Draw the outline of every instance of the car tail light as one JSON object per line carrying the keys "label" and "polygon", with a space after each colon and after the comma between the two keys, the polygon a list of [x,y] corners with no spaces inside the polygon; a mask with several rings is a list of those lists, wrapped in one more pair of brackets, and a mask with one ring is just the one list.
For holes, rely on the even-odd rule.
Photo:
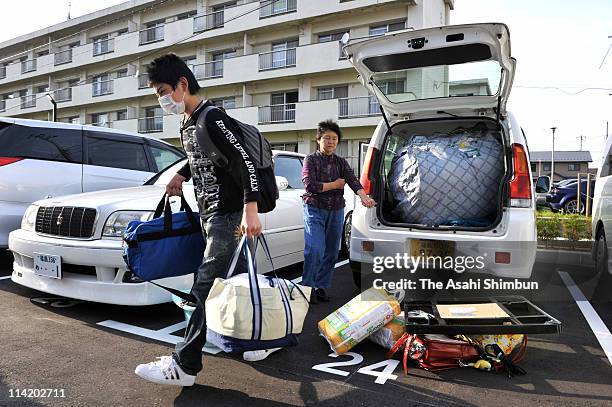
{"label": "car tail light", "polygon": [[16,157],[0,157],[0,166],[2,166],[14,163],[19,161],[23,159],[24,158]]}
{"label": "car tail light", "polygon": [[512,147],[513,151],[514,173],[514,178],[509,182],[510,196],[510,206],[515,207],[530,207],[531,205],[532,188],[531,183],[531,178],[529,174],[529,164],[524,146],[520,144],[513,144]]}
{"label": "car tail light", "polygon": [[368,196],[372,191],[372,183],[370,178],[370,174],[372,167],[376,150],[375,148],[370,146],[368,149],[364,162],[363,170],[360,178],[360,182],[364,189],[364,191]]}

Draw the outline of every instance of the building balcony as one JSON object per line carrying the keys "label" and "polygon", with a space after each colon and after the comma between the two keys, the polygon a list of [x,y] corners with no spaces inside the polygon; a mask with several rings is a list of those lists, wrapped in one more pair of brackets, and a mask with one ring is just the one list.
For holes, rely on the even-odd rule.
{"label": "building balcony", "polygon": [[108,121],[100,121],[102,122],[97,122],[85,123],[88,125],[99,127],[113,128],[112,122]]}
{"label": "building balcony", "polygon": [[196,16],[193,19],[193,32],[195,33],[213,29],[223,27],[224,23],[224,11],[220,11],[209,14],[205,14]]}
{"label": "building balcony", "polygon": [[195,65],[193,70],[195,75],[196,79],[201,80],[223,77],[223,73],[224,61],[223,60],[219,61],[215,61],[207,62],[203,64]]}
{"label": "building balcony", "polygon": [[97,56],[114,52],[114,39],[106,39],[104,40],[98,40],[93,42],[93,56]]}
{"label": "building balcony", "polygon": [[112,94],[113,92],[113,80],[108,80],[104,81],[100,81],[94,82],[92,84],[92,97],[102,96],[105,95]]}
{"label": "building balcony", "polygon": [[36,69],[37,64],[36,63],[36,59],[31,59],[33,60],[29,60],[23,61],[21,63],[21,73],[23,74],[35,71]]}
{"label": "building balcony", "polygon": [[296,48],[289,48],[291,49],[273,51],[259,54],[259,71],[292,67],[296,66]]}
{"label": "building balcony", "polygon": [[164,40],[164,25],[160,25],[162,26],[157,26],[139,31],[139,45],[144,45],[162,41]]}
{"label": "building balcony", "polygon": [[4,100],[0,100],[0,112],[4,112],[6,109],[6,101]]}
{"label": "building balcony", "polygon": [[36,95],[27,95],[21,97],[21,109],[24,109],[36,107]]}
{"label": "building balcony", "polygon": [[273,0],[272,2],[267,4],[260,9],[260,18],[266,18],[297,11],[297,0]]}
{"label": "building balcony", "polygon": [[62,89],[59,89],[54,91],[54,98],[56,102],[67,102],[72,100],[72,88],[66,88]]}
{"label": "building balcony", "polygon": [[267,106],[263,106],[258,108],[258,124],[284,123],[289,122],[295,122],[296,112],[296,103],[290,104],[275,105]]}
{"label": "building balcony", "polygon": [[379,101],[373,96],[365,96],[367,97],[344,98],[338,99],[338,118],[342,119],[364,117],[381,115]]}
{"label": "building balcony", "polygon": [[146,117],[138,119],[138,133],[146,133],[163,132],[164,127],[163,124],[163,116],[156,116],[152,117]]}
{"label": "building balcony", "polygon": [[55,66],[64,64],[72,62],[73,56],[72,48],[64,51],[56,52],[54,55],[54,64]]}

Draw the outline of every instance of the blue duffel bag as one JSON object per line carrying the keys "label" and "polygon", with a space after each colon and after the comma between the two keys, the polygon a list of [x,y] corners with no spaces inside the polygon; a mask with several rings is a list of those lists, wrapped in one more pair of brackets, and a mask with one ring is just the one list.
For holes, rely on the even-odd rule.
{"label": "blue duffel bag", "polygon": [[[202,262],[204,247],[204,241],[199,217],[193,212],[182,195],[181,198],[181,212],[172,213],[168,195],[164,194],[155,212],[153,219],[149,221],[142,221],[136,220],[129,222],[123,236],[124,245],[123,256],[129,270],[142,280],[147,281],[196,273]],[[173,293],[176,291],[162,286]]]}

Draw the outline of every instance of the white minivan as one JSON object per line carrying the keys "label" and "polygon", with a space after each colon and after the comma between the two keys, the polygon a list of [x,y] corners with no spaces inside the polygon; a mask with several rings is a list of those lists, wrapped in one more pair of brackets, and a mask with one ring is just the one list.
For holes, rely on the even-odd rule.
{"label": "white minivan", "polygon": [[611,246],[606,242],[612,235],[612,137],[608,137],[601,157],[600,166],[597,175],[594,192],[592,212],[592,228],[593,244],[592,257],[596,264],[596,269],[602,278],[612,282],[612,267],[610,263],[611,256],[610,251]]}
{"label": "white minivan", "polygon": [[102,127],[12,118],[0,118],[0,248],[7,248],[9,232],[19,228],[24,211],[33,201],[77,193],[141,185],[157,173],[185,156],[183,152],[170,144],[131,133]]}
{"label": "white minivan", "polygon": [[372,271],[372,265],[381,259],[396,258],[405,254],[433,256],[454,253],[455,257],[482,257],[480,271],[497,277],[530,278],[535,260],[536,250],[535,200],[526,138],[516,119],[506,108],[517,61],[511,57],[508,26],[498,23],[450,26],[390,33],[380,37],[350,40],[346,35],[343,39],[345,52],[360,76],[360,81],[379,100],[383,117],[372,136],[361,177],[363,187],[378,203],[371,209],[356,204],[352,216],[350,261],[356,285],[361,283],[361,273]]}

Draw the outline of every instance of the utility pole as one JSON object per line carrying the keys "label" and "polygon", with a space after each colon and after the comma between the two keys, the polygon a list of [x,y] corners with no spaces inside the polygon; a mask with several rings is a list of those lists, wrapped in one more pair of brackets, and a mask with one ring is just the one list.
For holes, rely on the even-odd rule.
{"label": "utility pole", "polygon": [[551,161],[551,181],[550,179],[551,185],[554,183],[554,143],[556,127],[551,127],[552,133],[552,142]]}
{"label": "utility pole", "polygon": [[586,137],[582,135],[578,137],[575,137],[580,140],[580,151],[582,151],[583,144],[583,140],[587,139],[586,138]]}

